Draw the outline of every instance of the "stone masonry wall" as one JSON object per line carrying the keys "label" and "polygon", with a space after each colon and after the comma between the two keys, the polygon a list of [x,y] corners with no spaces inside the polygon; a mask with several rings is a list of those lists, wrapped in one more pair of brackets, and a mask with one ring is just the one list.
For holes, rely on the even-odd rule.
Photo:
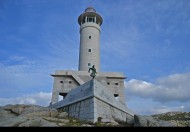
{"label": "stone masonry wall", "polygon": [[126,121],[126,119],[131,115],[129,115],[125,112],[103,101],[99,99],[94,97],[95,98],[91,98],[83,100],[79,102],[77,102],[59,109],[59,110],[68,112],[69,116],[72,117],[77,118],[81,120],[92,122],[98,122],[98,119],[102,119],[103,122],[111,122],[114,120]]}
{"label": "stone masonry wall", "polygon": [[70,105],[64,107],[60,109],[60,110],[68,112],[69,116],[71,117],[78,118],[78,119],[87,121],[94,122],[94,103],[93,98],[89,98],[84,100],[83,100],[79,102],[74,103]]}
{"label": "stone masonry wall", "polygon": [[95,110],[96,110],[95,113],[95,122],[98,121],[98,118],[102,118],[101,119],[105,121],[103,122],[110,122],[114,120],[126,121],[127,115],[127,113],[113,106],[112,106],[109,104],[97,98],[94,98]]}

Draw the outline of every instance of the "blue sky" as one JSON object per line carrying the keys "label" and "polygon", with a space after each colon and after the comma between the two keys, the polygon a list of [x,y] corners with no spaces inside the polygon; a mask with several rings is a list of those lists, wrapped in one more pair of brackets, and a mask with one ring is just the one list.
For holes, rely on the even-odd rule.
{"label": "blue sky", "polygon": [[150,114],[161,113],[169,111],[190,111],[190,30],[190,0],[79,0],[0,0],[0,95],[0,105],[23,103],[29,104],[48,105],[50,101],[53,83],[53,79],[50,75],[56,70],[78,70],[79,38],[79,26],[77,20],[79,15],[89,6],[93,6],[96,10],[103,18],[103,23],[101,27],[101,71],[108,72],[122,72],[128,77],[125,81],[126,102],[128,107],[138,114]]}

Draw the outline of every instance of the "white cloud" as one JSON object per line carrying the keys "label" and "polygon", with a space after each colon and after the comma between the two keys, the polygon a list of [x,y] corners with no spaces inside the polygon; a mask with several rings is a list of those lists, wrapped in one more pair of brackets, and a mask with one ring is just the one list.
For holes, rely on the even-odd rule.
{"label": "white cloud", "polygon": [[26,59],[26,57],[20,56],[11,56],[10,59],[12,61],[22,61]]}
{"label": "white cloud", "polygon": [[152,100],[152,98],[143,98],[135,96],[129,96],[127,97],[131,99],[127,101],[126,102],[127,106],[137,114],[146,115],[150,115],[163,113],[168,112],[174,111],[189,112],[190,110],[190,101],[182,102],[176,101],[168,102],[164,102],[164,103]]}
{"label": "white cloud", "polygon": [[51,97],[52,93],[47,93],[42,92],[38,93],[29,95],[21,96],[23,97],[9,98],[0,98],[0,106],[3,106],[9,104],[31,104],[35,105],[48,106],[51,100]]}
{"label": "white cloud", "polygon": [[132,79],[130,81],[126,82],[126,91],[128,96],[138,96],[144,98],[150,98],[156,101],[162,102],[162,103],[170,101],[181,101],[181,102],[190,100],[190,81],[189,83],[190,77],[190,73],[184,73],[182,74],[176,74],[161,78],[157,79],[156,83],[155,84],[148,82],[140,80]]}
{"label": "white cloud", "polygon": [[[6,86],[12,88],[19,88],[36,87],[43,86],[44,84],[44,82],[41,82],[47,79],[47,77],[49,77],[47,73],[46,75],[47,70],[49,70],[50,69],[45,69],[41,70],[42,67],[39,66],[39,67],[35,64],[31,64],[30,61],[27,61],[27,63],[29,64],[22,64],[8,65],[0,64],[0,69],[1,67],[0,74],[0,81],[1,87],[5,87]],[[35,78],[35,82],[34,80]],[[24,62],[25,63],[26,61]]]}

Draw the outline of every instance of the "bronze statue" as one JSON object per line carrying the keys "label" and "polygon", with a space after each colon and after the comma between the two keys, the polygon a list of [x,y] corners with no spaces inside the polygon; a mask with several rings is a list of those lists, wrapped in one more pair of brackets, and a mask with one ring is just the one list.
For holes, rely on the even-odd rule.
{"label": "bronze statue", "polygon": [[89,75],[94,79],[95,78],[97,71],[96,73],[95,65],[93,65],[90,69],[89,67],[88,73],[89,71],[89,74],[92,69],[92,73]]}

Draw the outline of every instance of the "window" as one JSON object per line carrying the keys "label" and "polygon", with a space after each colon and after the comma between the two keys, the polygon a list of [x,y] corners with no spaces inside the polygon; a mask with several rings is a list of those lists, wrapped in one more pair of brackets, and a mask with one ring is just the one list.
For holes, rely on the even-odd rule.
{"label": "window", "polygon": [[91,63],[88,63],[88,66],[91,66]]}
{"label": "window", "polygon": [[93,17],[88,17],[87,20],[87,22],[95,22],[95,21]]}
{"label": "window", "polygon": [[71,82],[73,81],[69,81],[69,84],[73,83]]}
{"label": "window", "polygon": [[118,97],[120,95],[118,94],[114,94],[114,97]]}
{"label": "window", "polygon": [[91,39],[91,36],[89,36],[89,39]]}
{"label": "window", "polygon": [[108,83],[107,81],[107,85],[110,85],[109,81]]}
{"label": "window", "polygon": [[60,81],[60,83],[63,83],[63,81]]}
{"label": "window", "polygon": [[118,83],[115,83],[115,85],[118,85]]}
{"label": "window", "polygon": [[88,49],[88,52],[91,52],[91,49]]}

